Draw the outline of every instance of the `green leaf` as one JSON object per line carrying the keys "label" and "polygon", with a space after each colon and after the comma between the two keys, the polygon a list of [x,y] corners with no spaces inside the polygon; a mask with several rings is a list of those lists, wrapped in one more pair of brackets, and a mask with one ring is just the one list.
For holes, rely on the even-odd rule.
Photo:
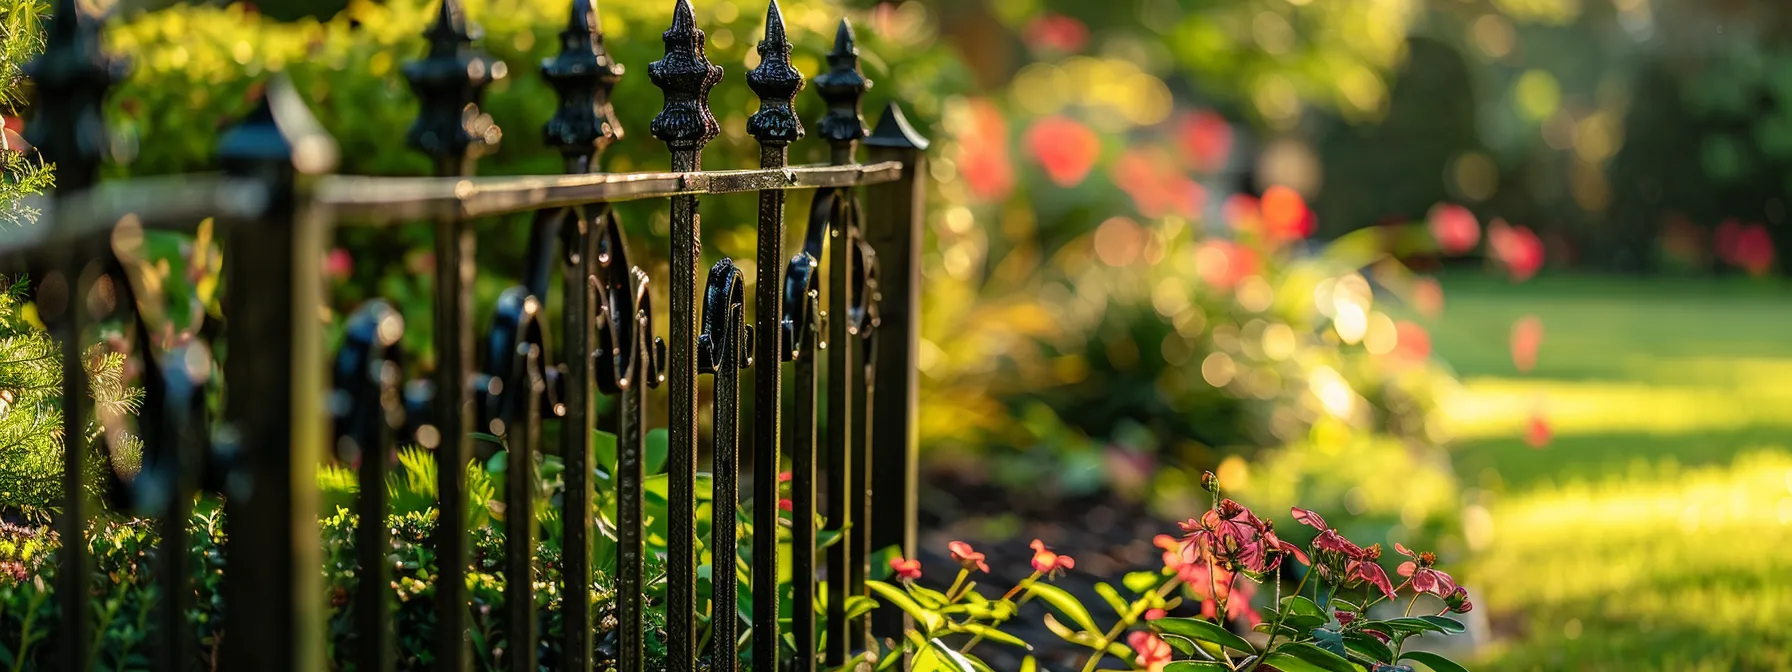
{"label": "green leaf", "polygon": [[925,632],[930,633],[940,627],[943,619],[939,614],[923,607],[912,599],[902,590],[883,582],[875,581],[866,581],[866,585],[887,602],[896,606],[918,620],[923,626]]}
{"label": "green leaf", "polygon": [[1024,657],[1020,672],[1037,672],[1037,663],[1034,657],[1029,655],[1029,656]]}
{"label": "green leaf", "polygon": [[967,655],[954,650],[936,637],[929,642],[930,646],[935,650],[938,657],[947,663],[946,667],[957,672],[992,672],[988,666]]}
{"label": "green leaf", "polygon": [[1310,633],[1313,638],[1316,647],[1338,656],[1342,657],[1346,655],[1346,650],[1342,635],[1338,632],[1321,628],[1314,628]]}
{"label": "green leaf", "polygon": [[1301,631],[1305,631],[1326,624],[1330,619],[1324,611],[1309,599],[1301,596],[1284,597],[1281,603],[1281,608],[1283,612],[1284,623],[1292,626]]}
{"label": "green leaf", "polygon": [[1118,591],[1108,584],[1104,582],[1098,582],[1095,587],[1096,592],[1106,601],[1116,614],[1124,617],[1130,610],[1130,605],[1119,595]]}
{"label": "green leaf", "polygon": [[1122,581],[1123,585],[1136,594],[1144,595],[1156,589],[1159,583],[1160,576],[1157,572],[1141,571],[1126,574]]}
{"label": "green leaf", "polygon": [[1367,658],[1384,663],[1393,663],[1393,653],[1380,639],[1362,632],[1348,632],[1343,635],[1346,648]]}
{"label": "green leaf", "polygon": [[1161,632],[1184,636],[1199,642],[1204,641],[1247,653],[1254,652],[1254,648],[1248,641],[1217,624],[1208,621],[1192,618],[1178,617],[1176,618],[1160,618],[1149,623],[1152,628]]}
{"label": "green leaf", "polygon": [[965,623],[954,628],[969,634],[980,636],[987,640],[998,642],[1024,648],[1029,651],[1034,650],[1031,645],[1015,636],[991,626],[973,623]]}
{"label": "green leaf", "polygon": [[1391,633],[1400,632],[1405,633],[1436,632],[1444,634],[1458,634],[1463,632],[1467,629],[1460,622],[1448,618],[1437,616],[1421,616],[1419,617],[1405,617],[1367,623],[1365,627]]}
{"label": "green leaf", "polygon": [[1435,672],[1468,672],[1466,668],[1451,660],[1435,653],[1420,651],[1413,651],[1401,654],[1401,660],[1411,660],[1422,664],[1430,668]]}
{"label": "green leaf", "polygon": [[881,580],[887,580],[893,572],[890,564],[893,559],[901,557],[901,548],[896,545],[890,545],[873,553],[870,559],[870,579]]}
{"label": "green leaf", "polygon": [[1219,662],[1207,661],[1177,661],[1169,664],[1163,668],[1163,672],[1232,672],[1230,668]]}
{"label": "green leaf", "polygon": [[644,469],[647,474],[659,474],[665,466],[669,453],[669,438],[668,431],[664,428],[657,428],[647,432],[644,443]]}
{"label": "green leaf", "polygon": [[873,610],[877,605],[876,601],[868,596],[858,595],[853,595],[846,598],[844,617],[849,620],[857,618]]}
{"label": "green leaf", "polygon": [[947,605],[950,601],[945,594],[926,588],[912,582],[905,585],[908,593],[924,606],[931,609],[939,609]]}
{"label": "green leaf", "polygon": [[1061,589],[1051,585],[1035,582],[1029,588],[1030,593],[1043,600],[1051,607],[1071,620],[1086,631],[1095,632],[1099,630],[1088,611],[1077,599]]}
{"label": "green leaf", "polygon": [[878,663],[875,668],[876,672],[882,672],[886,670],[893,670],[900,664],[903,658],[904,651],[903,647],[893,647]]}
{"label": "green leaf", "polygon": [[618,439],[616,435],[608,432],[598,430],[593,432],[592,439],[592,446],[596,466],[608,472],[614,472],[617,461],[617,455]]}
{"label": "green leaf", "polygon": [[1175,650],[1184,655],[1194,655],[1197,648],[1197,643],[1188,638],[1166,633],[1162,633],[1159,637],[1172,646]]}
{"label": "green leaf", "polygon": [[1272,665],[1283,672],[1362,672],[1362,668],[1340,656],[1306,643],[1292,642],[1280,646],[1264,658],[1264,663]]}

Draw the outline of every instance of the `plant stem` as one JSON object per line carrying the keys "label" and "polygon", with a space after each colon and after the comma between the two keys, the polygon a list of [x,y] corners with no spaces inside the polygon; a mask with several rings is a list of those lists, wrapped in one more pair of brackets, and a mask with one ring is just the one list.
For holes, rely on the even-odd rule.
{"label": "plant stem", "polygon": [[1410,616],[1413,609],[1420,594],[1421,593],[1415,593],[1412,598],[1405,612],[1404,616]]}
{"label": "plant stem", "polygon": [[[1278,580],[1277,585],[1278,600],[1276,604],[1277,616],[1269,634],[1269,637],[1264,646],[1264,656],[1272,649],[1274,641],[1285,619],[1287,610],[1281,606],[1280,593],[1280,584]],[[1299,596],[1307,582],[1314,572],[1310,567],[1297,585],[1294,596]],[[1246,672],[1253,672],[1261,663],[1263,656],[1258,656],[1246,670]]]}
{"label": "plant stem", "polygon": [[[1141,599],[1134,602],[1118,623],[1112,628],[1098,641],[1093,653],[1082,668],[1082,672],[1092,672],[1101,658],[1105,655],[1107,647],[1124,631],[1136,623],[1138,617],[1145,612],[1146,606],[1150,601],[1145,599]],[[1180,579],[1173,578],[1155,592],[1159,599],[1167,596],[1180,586]]]}
{"label": "plant stem", "polygon": [[964,583],[969,574],[969,569],[961,569],[951,586],[946,593],[947,598],[949,603],[955,600],[957,592]]}

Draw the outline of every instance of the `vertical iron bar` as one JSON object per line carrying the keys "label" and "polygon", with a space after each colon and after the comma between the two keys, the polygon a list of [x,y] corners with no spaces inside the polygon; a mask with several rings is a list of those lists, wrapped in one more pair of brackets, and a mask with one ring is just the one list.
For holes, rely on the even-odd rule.
{"label": "vertical iron bar", "polygon": [[[859,251],[858,265],[861,284],[855,288],[863,308],[852,319],[857,332],[851,371],[857,376],[857,396],[851,408],[853,433],[849,462],[852,466],[850,490],[851,497],[849,518],[856,523],[842,543],[851,544],[850,555],[853,559],[847,570],[847,591],[849,595],[865,594],[871,555],[869,510],[873,496],[870,449],[873,424],[872,392],[876,387],[874,349],[878,316],[876,303],[879,299],[876,280],[876,260],[867,243],[863,241],[859,208],[856,198],[850,202],[854,214],[849,219],[855,233],[854,244]],[[864,644],[869,636],[867,616],[850,623],[852,642]]]}
{"label": "vertical iron bar", "polygon": [[[828,202],[833,210],[829,214],[827,276],[830,324],[828,368],[827,439],[827,512],[828,526],[849,535],[853,527],[862,523],[851,518],[852,501],[855,497],[851,446],[855,441],[852,422],[854,403],[854,326],[850,313],[857,302],[854,292],[859,269],[855,268],[855,235],[852,224],[851,191],[817,193],[816,208]],[[829,109],[819,124],[819,134],[831,144],[833,164],[852,164],[856,141],[868,135],[859,114],[860,100],[870,84],[858,70],[858,56],[851,24],[842,19],[837,30],[833,52],[828,55],[829,70],[815,78],[815,86]],[[842,665],[854,649],[844,615],[844,603],[852,591],[850,566],[858,561],[849,536],[843,536],[828,552],[827,666]]]}
{"label": "vertical iron bar", "polygon": [[[436,356],[434,410],[439,516],[432,540],[439,558],[434,597],[437,613],[435,648],[438,668],[456,672],[469,669],[466,579],[469,546],[465,532],[468,503],[463,474],[471,457],[471,434],[474,416],[470,380],[473,371],[472,296],[474,273],[474,240],[469,222],[457,217],[437,222],[435,229],[434,346]],[[470,47],[477,31],[469,27],[459,0],[442,0],[435,22],[425,34],[431,44],[426,58],[406,64],[404,74],[421,100],[419,116],[406,137],[410,144],[433,158],[440,177],[470,174],[473,160],[496,142],[500,132],[476,108],[481,94],[494,75],[494,62]],[[419,437],[427,448],[431,437]]]}
{"label": "vertical iron bar", "polygon": [[[563,670],[586,672],[592,669],[594,621],[592,613],[592,543],[594,494],[592,441],[594,388],[592,324],[598,305],[596,280],[597,220],[590,217],[607,217],[607,209],[601,207],[590,210],[574,209],[562,214],[561,227],[564,302],[562,320],[566,384],[563,399],[567,409],[561,435],[566,484],[563,517]],[[561,150],[568,173],[583,173],[596,169],[596,156],[623,133],[613,114],[609,96],[624,71],[604,50],[600,19],[592,0],[573,0],[558,56],[542,61],[542,76],[555,88],[560,107],[543,128],[544,142]],[[639,667],[638,645],[632,646],[623,638],[623,670]],[[619,431],[619,451],[627,444],[639,445],[639,439]],[[638,585],[638,569],[632,577],[618,571],[618,582],[633,578]],[[624,635],[639,627],[623,626]]]}
{"label": "vertical iron bar", "polygon": [[[55,521],[62,543],[57,591],[62,622],[58,630],[61,662],[69,669],[87,669],[92,630],[87,593],[90,563],[84,536],[91,505],[87,497],[84,468],[88,389],[82,346],[88,243],[77,241],[59,251],[58,269],[46,275],[38,290],[38,305],[61,343],[64,455],[61,478],[63,490],[62,512]],[[101,112],[106,91],[123,75],[121,65],[101,52],[100,21],[82,10],[77,0],[56,0],[45,29],[44,53],[26,67],[26,74],[34,83],[34,118],[27,128],[28,143],[38,149],[44,162],[57,166],[57,196],[60,201],[91,186],[97,181],[99,165],[109,145]]]}
{"label": "vertical iron bar", "polygon": [[[867,188],[866,236],[878,255],[879,333],[870,356],[881,377],[871,393],[873,412],[881,426],[871,439],[870,452],[877,496],[871,505],[871,548],[899,547],[904,557],[913,557],[916,551],[917,459],[918,358],[921,280],[920,261],[925,211],[925,151],[930,142],[911,127],[896,104],[889,104],[866,143],[872,161],[902,161],[901,179]],[[907,622],[906,615],[887,608],[874,611],[873,635],[900,638]]]}
{"label": "vertical iron bar", "polygon": [[[671,672],[688,672],[696,667],[696,650],[693,623],[696,607],[695,473],[697,457],[697,350],[698,278],[701,250],[700,225],[695,194],[671,198],[670,291],[670,378],[668,554],[667,661]],[[704,55],[705,34],[697,28],[689,0],[677,0],[672,26],[662,35],[667,55],[649,66],[651,81],[665,92],[665,107],[652,123],[652,133],[667,144],[672,153],[671,168],[676,173],[701,171],[701,147],[719,133],[718,125],[708,106],[709,91],[722,78],[722,69],[708,62]]]}
{"label": "vertical iron bar", "polygon": [[751,362],[744,353],[747,327],[744,323],[744,276],[727,257],[713,265],[706,286],[702,333],[699,340],[699,371],[714,374],[713,439],[713,505],[711,535],[711,655],[710,670],[732,672],[738,668],[737,574],[734,570],[737,544],[736,521],[738,515],[739,445],[739,371]]}
{"label": "vertical iron bar", "polygon": [[[753,651],[751,659],[754,670],[777,670],[780,642],[778,617],[779,591],[778,509],[782,410],[782,362],[787,359],[783,299],[784,190],[760,191],[757,231],[756,328],[755,358],[760,368],[755,377],[753,528],[751,575]],[[760,168],[782,168],[788,165],[788,145],[805,134],[793,107],[794,99],[805,83],[802,75],[790,62],[791,50],[778,1],[772,0],[768,6],[764,39],[756,46],[762,62],[746,75],[749,85],[761,99],[761,109],[748,119],[748,130],[761,144]],[[805,482],[811,484],[808,506],[812,508],[812,472]],[[806,565],[812,570],[811,542]]]}
{"label": "vertical iron bar", "polygon": [[523,387],[511,393],[523,395],[520,406],[515,405],[506,423],[507,462],[506,466],[505,547],[506,563],[505,628],[509,645],[506,653],[512,672],[536,672],[538,668],[536,613],[534,602],[533,567],[536,536],[534,509],[536,485],[535,452],[540,443],[541,399],[545,386],[542,371],[544,352],[527,337],[531,329],[536,329],[540,303],[530,295],[522,303],[527,326],[519,325],[511,372],[522,379],[505,382]]}
{"label": "vertical iron bar", "polygon": [[323,324],[317,317],[325,305],[323,259],[331,223],[326,210],[310,206],[307,191],[311,178],[334,167],[336,147],[311,116],[289,82],[279,78],[270,85],[261,106],[221,141],[220,155],[227,174],[263,180],[270,189],[270,212],[258,221],[232,223],[227,233],[226,335],[235,352],[225,362],[228,431],[220,440],[245,456],[246,468],[227,477],[225,523],[232,563],[225,577],[225,599],[235,613],[254,615],[234,621],[223,645],[221,669],[281,671],[317,670],[324,666],[321,557],[316,521],[318,448],[325,444]]}
{"label": "vertical iron bar", "polygon": [[[792,577],[793,629],[797,658],[797,670],[807,672],[814,669],[817,655],[816,590],[816,550],[817,404],[819,381],[816,350],[825,334],[820,325],[799,323],[796,328],[813,330],[806,338],[813,344],[802,348],[793,365],[793,411],[790,418],[789,437],[793,463],[792,500],[793,573]],[[798,297],[786,296],[786,302],[799,301],[809,304],[817,320],[823,319],[815,287],[811,284]]]}
{"label": "vertical iron bar", "polygon": [[400,393],[402,375],[394,351],[403,333],[402,317],[384,300],[374,300],[357,310],[347,323],[346,339],[338,356],[333,401],[339,424],[338,441],[352,442],[359,459],[357,470],[359,493],[355,503],[358,521],[354,539],[358,566],[355,596],[356,630],[359,640],[356,659],[358,671],[389,672],[395,664],[395,623],[389,606],[392,598],[389,530],[387,519],[388,500],[385,483],[393,453],[394,428],[402,426],[404,413]]}

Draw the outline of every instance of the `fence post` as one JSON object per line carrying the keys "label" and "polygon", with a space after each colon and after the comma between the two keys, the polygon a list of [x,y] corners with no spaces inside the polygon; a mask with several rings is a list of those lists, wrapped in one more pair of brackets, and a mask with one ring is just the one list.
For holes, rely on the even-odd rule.
{"label": "fence post", "polygon": [[[63,503],[55,525],[62,541],[57,591],[62,620],[59,631],[60,658],[68,669],[87,669],[92,632],[87,595],[91,567],[83,537],[92,508],[85,481],[87,405],[89,395],[82,343],[90,241],[74,240],[63,248],[55,270],[45,275],[36,293],[40,311],[61,343],[64,455],[62,470]],[[28,140],[56,170],[58,201],[67,202],[66,196],[94,185],[108,143],[100,106],[109,87],[123,75],[121,65],[101,52],[98,20],[82,11],[75,0],[58,0],[47,26],[44,53],[26,69],[35,85],[34,117],[27,129]]]}
{"label": "fence post", "polygon": [[323,211],[306,206],[308,179],[335,168],[337,146],[319,127],[288,82],[278,78],[271,83],[259,108],[221,140],[220,155],[226,174],[262,180],[268,185],[269,209],[258,221],[232,222],[226,237],[226,337],[231,350],[225,361],[227,429],[217,441],[243,455],[242,470],[226,477],[226,530],[230,562],[224,596],[236,616],[223,639],[223,670],[308,671],[323,668],[322,580],[316,516],[318,448],[325,444],[325,366],[320,311],[325,304],[322,264],[331,222]]}
{"label": "fence post", "polygon": [[[780,189],[760,191],[757,230],[756,334],[755,355],[759,368],[755,378],[753,521],[752,558],[750,580],[753,620],[752,669],[777,670],[781,638],[778,631],[779,577],[779,546],[777,542],[781,432],[783,396],[782,369],[788,339],[784,336],[784,281],[785,193]],[[748,130],[761,144],[760,168],[784,168],[788,164],[790,144],[805,134],[792,104],[804,85],[803,75],[790,63],[791,49],[778,2],[771,0],[768,6],[764,38],[757,46],[761,64],[747,74],[748,84],[761,99],[761,108],[748,119]]]}
{"label": "fence post", "polygon": [[[919,342],[921,281],[920,258],[924,227],[926,181],[925,151],[930,142],[912,128],[894,101],[886,109],[867,141],[871,161],[902,161],[903,167],[900,180],[868,187],[866,236],[878,255],[881,273],[878,279],[880,330],[872,356],[879,374],[879,384],[872,392],[872,411],[880,423],[871,445],[873,499],[870,525],[872,550],[897,546],[905,557],[914,558],[917,500],[918,346]],[[908,617],[893,609],[874,610],[873,635],[900,639]]]}
{"label": "fence post", "polygon": [[[669,369],[669,397],[668,580],[666,657],[671,672],[687,672],[696,668],[695,595],[696,591],[695,474],[698,447],[697,326],[701,231],[697,195],[679,195],[671,198]],[[671,27],[661,35],[666,55],[648,66],[651,81],[665,92],[665,107],[651,124],[650,131],[669,146],[672,172],[701,172],[702,147],[719,134],[719,126],[708,105],[709,91],[722,79],[722,68],[709,62],[704,53],[705,33],[697,28],[690,0],[677,0]]]}
{"label": "fence post", "polygon": [[[471,433],[475,416],[470,384],[473,370],[472,300],[474,240],[469,222],[460,216],[436,222],[433,332],[435,341],[434,417],[439,516],[432,541],[438,555],[438,573],[435,584],[437,662],[441,669],[458,672],[469,668],[466,578],[469,555],[465,526],[468,503],[463,472],[471,458]],[[477,31],[470,29],[459,0],[442,0],[436,20],[425,34],[431,44],[426,58],[406,64],[404,74],[421,100],[419,116],[406,137],[411,145],[434,159],[438,176],[468,175],[474,159],[493,149],[500,132],[476,108],[484,87],[495,78],[497,63],[470,47]],[[429,437],[419,436],[419,442],[430,447]]]}

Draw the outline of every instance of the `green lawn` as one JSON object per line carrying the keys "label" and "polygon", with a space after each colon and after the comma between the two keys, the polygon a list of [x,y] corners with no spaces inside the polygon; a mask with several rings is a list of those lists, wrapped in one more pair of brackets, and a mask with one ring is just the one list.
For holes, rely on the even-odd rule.
{"label": "green lawn", "polygon": [[[1472,501],[1465,519],[1466,535],[1479,550],[1462,571],[1497,634],[1474,668],[1482,670],[1792,670],[1792,285],[1712,281],[1544,278],[1520,286],[1480,277],[1445,279],[1445,314],[1431,324],[1435,352],[1456,368],[1464,387],[1444,400],[1456,439],[1453,462]],[[1535,370],[1521,375],[1512,364],[1507,341],[1513,322],[1529,314],[1541,318],[1545,334]],[[1540,450],[1522,440],[1526,425],[1539,408],[1550,421],[1555,440]]]}

